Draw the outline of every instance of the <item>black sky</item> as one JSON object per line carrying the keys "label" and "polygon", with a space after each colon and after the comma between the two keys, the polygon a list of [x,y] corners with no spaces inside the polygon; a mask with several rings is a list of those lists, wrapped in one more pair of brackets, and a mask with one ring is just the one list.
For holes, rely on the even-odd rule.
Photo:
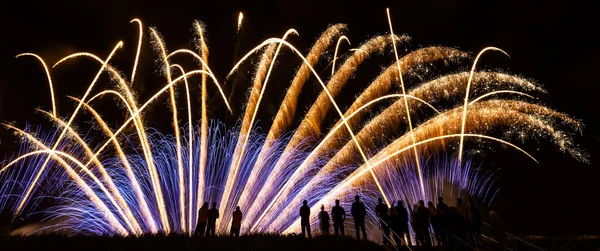
{"label": "black sky", "polygon": [[[596,163],[600,133],[597,109],[599,105],[597,69],[600,50],[597,45],[598,8],[569,1],[392,1],[362,1],[355,3],[348,1],[283,1],[279,2],[257,1],[166,1],[162,2],[105,0],[92,3],[73,1],[13,1],[2,9],[1,18],[2,34],[0,52],[0,122],[15,121],[22,127],[26,121],[43,121],[43,116],[34,113],[35,107],[50,108],[47,86],[42,70],[34,59],[14,59],[15,55],[24,52],[38,53],[51,63],[72,52],[87,51],[106,56],[119,40],[126,42],[123,51],[117,58],[124,72],[130,72],[128,57],[133,58],[138,28],[128,22],[138,16],[147,25],[157,26],[171,48],[190,48],[192,20],[197,19],[206,23],[211,50],[210,64],[215,67],[214,71],[221,79],[232,64],[238,11],[243,11],[245,16],[245,49],[271,37],[279,37],[289,28],[295,28],[301,35],[290,40],[305,51],[329,24],[344,23],[349,25],[348,35],[354,46],[374,35],[389,32],[384,8],[390,7],[395,31],[412,37],[411,48],[432,45],[445,45],[476,53],[486,46],[496,46],[508,52],[511,58],[490,54],[483,59],[482,66],[488,69],[501,69],[533,79],[545,87],[549,93],[540,98],[550,107],[582,121],[586,126],[582,136],[575,136],[576,141],[590,156],[591,164],[580,163],[554,149],[541,144],[540,150],[533,153],[541,162],[536,164],[515,153],[492,155],[482,163],[493,168],[501,167],[500,192],[493,205],[503,217],[509,231],[519,234],[571,235],[600,234],[598,212],[600,191],[597,187],[600,171]],[[96,66],[89,73],[81,77],[83,81],[58,81],[73,71],[57,69],[57,95],[81,96],[87,83]],[[0,133],[0,154],[10,154],[15,143],[9,132],[2,129]],[[66,116],[66,109],[72,109],[66,101],[59,106]],[[148,71],[140,78],[150,78],[155,73]]]}

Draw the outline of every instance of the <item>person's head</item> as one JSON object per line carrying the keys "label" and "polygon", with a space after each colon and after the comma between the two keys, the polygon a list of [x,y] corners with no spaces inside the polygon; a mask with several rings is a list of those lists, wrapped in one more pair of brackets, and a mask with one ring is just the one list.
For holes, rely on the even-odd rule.
{"label": "person's head", "polygon": [[240,211],[240,207],[238,206],[236,206],[236,211]]}
{"label": "person's head", "polygon": [[495,211],[491,211],[489,212],[490,220],[493,220],[498,218],[498,217],[497,213]]}
{"label": "person's head", "polygon": [[209,206],[209,202],[204,202],[203,207],[208,207]]}
{"label": "person's head", "polygon": [[428,207],[434,207],[434,205],[432,201],[428,201]]}
{"label": "person's head", "polygon": [[308,204],[307,200],[304,200],[303,202],[303,206],[307,206]]}
{"label": "person's head", "polygon": [[457,205],[462,205],[463,200],[461,198],[457,198]]}
{"label": "person's head", "polygon": [[404,207],[403,202],[402,200],[398,200],[397,202],[397,206],[402,207]]}
{"label": "person's head", "polygon": [[321,211],[324,211],[325,209],[324,205],[321,206]]}
{"label": "person's head", "polygon": [[441,203],[445,202],[443,201],[443,197],[439,196],[438,198],[438,202]]}
{"label": "person's head", "polygon": [[336,207],[337,206],[339,206],[340,202],[339,200],[335,200]]}
{"label": "person's head", "polygon": [[424,201],[423,200],[419,200],[418,203],[419,206],[424,206]]}
{"label": "person's head", "polygon": [[379,204],[382,204],[383,202],[383,200],[380,196],[378,199]]}
{"label": "person's head", "polygon": [[216,208],[217,204],[218,203],[214,202],[212,204],[212,208]]}
{"label": "person's head", "polygon": [[358,202],[360,201],[360,196],[358,195],[355,196],[355,201]]}
{"label": "person's head", "polygon": [[389,215],[392,216],[397,216],[397,212],[395,208],[394,207],[390,207],[389,211]]}

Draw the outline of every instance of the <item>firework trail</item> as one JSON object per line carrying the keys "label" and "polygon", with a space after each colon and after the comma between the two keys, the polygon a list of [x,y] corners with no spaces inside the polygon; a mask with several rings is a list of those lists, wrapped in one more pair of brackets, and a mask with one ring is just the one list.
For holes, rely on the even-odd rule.
{"label": "firework trail", "polygon": [[[139,77],[138,63],[146,58],[140,55],[145,27],[139,19],[131,20],[139,26],[139,37],[130,80],[110,64],[123,42],[117,44],[105,60],[88,52],[71,54],[57,62],[54,67],[76,58],[90,58],[99,63],[100,68],[82,97],[67,97],[77,103],[75,110],[63,119],[57,109],[51,71],[41,57],[31,53],[17,55],[36,57],[43,65],[49,83],[52,112],[39,110],[55,127],[50,130],[39,127],[21,129],[13,124],[2,124],[23,140],[18,154],[5,161],[0,169],[0,211],[25,218],[34,213],[45,213],[44,224],[19,229],[20,234],[37,234],[55,232],[74,234],[140,235],[146,233],[178,233],[193,234],[200,206],[205,202],[217,202],[222,216],[217,226],[219,234],[226,232],[230,225],[232,210],[239,205],[244,213],[242,231],[286,233],[299,231],[299,221],[296,210],[305,198],[314,211],[323,204],[328,209],[337,198],[347,207],[356,193],[366,198],[381,197],[389,203],[401,200],[411,205],[422,199],[431,200],[437,197],[476,196],[490,203],[494,196],[495,170],[486,170],[474,164],[475,159],[466,149],[477,151],[502,145],[536,160],[518,144],[527,138],[552,142],[556,148],[580,161],[587,161],[587,156],[577,148],[569,135],[570,131],[581,132],[583,125],[578,121],[539,103],[534,96],[546,92],[531,80],[501,72],[475,70],[478,59],[488,48],[481,51],[473,61],[470,53],[443,46],[426,47],[404,53],[396,48],[409,37],[394,35],[388,11],[390,34],[371,38],[346,56],[338,56],[338,50],[348,27],[343,24],[332,25],[321,34],[306,56],[285,39],[297,31],[289,29],[282,38],[270,38],[253,48],[235,64],[225,79],[235,74],[244,75],[239,68],[243,62],[257,61],[244,111],[236,125],[230,126],[209,118],[207,83],[213,82],[229,111],[233,112],[222,86],[208,64],[209,49],[205,39],[205,25],[198,21],[193,22],[195,51],[180,48],[170,53],[156,28],[148,29],[157,57],[156,62],[167,83],[146,101],[138,103],[132,85]],[[281,50],[290,50],[301,60],[270,127],[265,131],[257,125],[257,115]],[[352,77],[375,54],[388,55],[387,67],[351,99],[339,97],[347,85],[354,84]],[[168,98],[173,133],[163,134],[144,125],[144,113],[161,97]],[[126,112],[126,121],[113,130],[94,107],[99,97],[108,96],[116,97],[116,105]],[[310,78],[320,83],[320,93],[304,114],[298,114],[300,95]],[[375,233],[379,227],[373,209],[375,200],[366,199],[368,226]],[[107,73],[114,89],[96,90],[100,76]],[[85,132],[73,121],[89,116],[94,125]],[[316,73],[329,62],[331,77],[326,81]],[[436,68],[461,67],[470,62],[470,71],[458,70],[440,73]],[[179,59],[195,59],[197,69],[183,68]],[[194,95],[200,95],[200,116],[194,120]],[[55,198],[58,204],[41,208],[39,201],[47,197]],[[189,85],[199,77],[199,94],[192,93]],[[185,105],[178,105],[177,91],[185,91]],[[236,32],[240,33],[243,16],[240,12]],[[350,104],[341,106],[335,100],[347,100]],[[298,128],[291,128],[295,121],[299,121]],[[335,60],[344,60],[338,68]],[[334,110],[337,117],[328,117]],[[379,241],[379,234],[370,237]]]}

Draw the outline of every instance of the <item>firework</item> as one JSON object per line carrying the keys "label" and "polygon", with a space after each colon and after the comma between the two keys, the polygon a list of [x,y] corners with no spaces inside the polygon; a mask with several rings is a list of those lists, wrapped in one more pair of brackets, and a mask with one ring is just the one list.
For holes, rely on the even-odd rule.
{"label": "firework", "polygon": [[[229,126],[208,117],[207,96],[216,95],[232,111],[222,85],[209,66],[209,48],[204,38],[205,25],[198,21],[193,23],[197,53],[189,49],[178,49],[171,52],[155,27],[148,30],[166,84],[140,106],[133,90],[143,41],[144,27],[139,19],[131,20],[139,26],[139,38],[130,79],[122,74],[109,63],[124,43],[119,42],[105,59],[89,53],[71,54],[57,62],[54,67],[77,58],[91,58],[99,63],[100,68],[82,97],[68,97],[78,103],[75,110],[64,120],[57,109],[51,71],[41,57],[31,53],[17,55],[35,57],[42,63],[49,82],[52,112],[40,110],[56,126],[56,130],[32,129],[3,124],[24,139],[19,154],[5,163],[0,170],[0,210],[18,215],[41,211],[47,214],[51,226],[27,228],[25,233],[60,232],[123,235],[139,235],[145,233],[180,233],[193,234],[199,207],[205,202],[218,202],[222,217],[216,226],[221,233],[228,230],[233,209],[239,205],[244,213],[242,231],[284,233],[297,231],[300,222],[295,212],[305,198],[314,210],[339,198],[347,206],[355,193],[383,198],[388,204],[401,199],[412,205],[419,200],[432,200],[440,195],[454,196],[462,192],[491,201],[495,194],[492,188],[495,172],[473,167],[471,156],[465,155],[465,142],[477,142],[481,148],[502,145],[516,149],[535,161],[535,157],[525,151],[511,139],[544,138],[580,161],[586,161],[586,156],[576,148],[566,130],[581,131],[582,126],[578,121],[535,102],[535,95],[545,91],[531,80],[501,72],[476,71],[477,60],[488,50],[502,50],[492,47],[482,50],[472,62],[470,70],[431,74],[436,63],[458,66],[471,59],[471,54],[452,48],[438,46],[422,48],[401,55],[398,49],[409,37],[394,35],[391,18],[388,11],[390,34],[372,38],[347,54],[339,52],[342,41],[350,42],[343,32],[348,28],[343,24],[332,25],[322,33],[306,56],[286,40],[289,35],[299,35],[291,28],[280,38],[270,38],[252,49],[235,64],[225,79],[237,71],[242,63],[258,58],[244,113],[236,126]],[[256,125],[257,115],[279,54],[289,50],[303,62],[294,75],[270,127],[265,133]],[[368,63],[375,54],[387,56],[389,66],[358,94],[345,111],[336,101],[361,65]],[[144,126],[144,111],[168,93],[172,133],[163,134]],[[105,95],[116,96],[128,116],[116,130],[111,129],[93,105],[96,99]],[[317,81],[321,92],[305,114],[297,114],[299,96],[310,77]],[[92,141],[77,129],[73,120],[83,116],[92,116],[100,135]],[[194,121],[192,83],[199,74],[200,118]],[[92,93],[102,74],[108,74],[115,88]],[[53,196],[60,204],[40,209],[38,201],[43,196]],[[196,69],[184,69],[178,60],[190,58],[198,63]],[[326,80],[316,72],[321,65],[329,65],[331,76]],[[176,92],[185,92],[186,105],[178,105]],[[327,116],[332,111],[339,119],[328,128]],[[212,81],[220,93],[209,94],[206,87]],[[376,218],[370,210],[369,225],[376,229]],[[135,127],[135,133],[124,135],[125,128]],[[297,117],[302,117],[297,128],[290,128]],[[237,31],[241,29],[243,16],[239,13]],[[365,201],[370,209],[373,202]]]}

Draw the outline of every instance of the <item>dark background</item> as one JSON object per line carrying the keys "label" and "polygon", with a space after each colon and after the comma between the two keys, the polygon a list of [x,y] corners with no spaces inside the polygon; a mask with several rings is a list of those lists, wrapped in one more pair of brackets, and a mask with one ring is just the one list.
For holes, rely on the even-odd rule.
{"label": "dark background", "polygon": [[[500,168],[499,193],[491,207],[497,210],[504,220],[508,231],[517,234],[539,234],[555,236],[571,236],[587,234],[600,234],[598,212],[600,192],[596,185],[600,172],[596,165],[600,132],[596,110],[600,99],[597,94],[597,62],[600,52],[597,46],[597,9],[588,5],[565,1],[396,1],[392,2],[364,1],[353,3],[349,1],[282,1],[277,3],[264,1],[213,1],[96,1],[92,4],[81,1],[15,1],[2,7],[0,59],[0,120],[24,126],[25,122],[46,123],[44,116],[33,113],[36,107],[51,109],[45,75],[38,62],[32,58],[15,59],[16,53],[31,52],[39,54],[50,64],[72,52],[87,51],[105,58],[118,40],[124,40],[125,46],[111,62],[129,76],[137,42],[138,27],[128,22],[135,17],[141,18],[145,26],[156,26],[165,38],[169,48],[190,48],[192,20],[197,19],[207,24],[207,34],[211,51],[210,62],[217,77],[222,80],[233,63],[236,45],[243,53],[266,38],[279,37],[289,28],[295,28],[301,35],[289,40],[305,52],[328,24],[345,23],[349,25],[348,35],[354,48],[372,35],[389,33],[385,9],[390,6],[395,32],[412,36],[410,48],[432,45],[446,45],[475,53],[487,46],[497,46],[512,55],[510,59],[495,53],[486,54],[481,63],[482,68],[501,69],[533,79],[544,86],[549,94],[540,98],[550,107],[579,119],[586,125],[583,135],[575,135],[575,140],[590,156],[590,164],[580,163],[544,143],[533,142],[528,148],[541,163],[537,164],[514,152],[496,151],[481,162],[489,168]],[[74,68],[75,63],[52,70],[61,116],[71,113],[73,105],[64,95],[81,97],[99,66],[88,59],[81,59]],[[148,34],[145,29],[146,40],[136,86],[142,98],[160,86],[147,40]],[[16,150],[15,138],[6,129],[0,129],[0,153],[9,155]],[[236,39],[237,14],[241,10],[245,15],[243,40]],[[211,101],[213,115],[221,116],[222,103],[216,98]],[[122,122],[122,113],[109,111],[108,115],[114,125]],[[277,109],[276,102],[268,98],[264,101],[266,111]],[[235,99],[244,100],[244,87],[235,90]],[[232,121],[239,117],[239,102],[233,115],[226,116],[225,120]],[[161,127],[154,119],[151,125]],[[261,117],[268,119],[268,112]]]}

